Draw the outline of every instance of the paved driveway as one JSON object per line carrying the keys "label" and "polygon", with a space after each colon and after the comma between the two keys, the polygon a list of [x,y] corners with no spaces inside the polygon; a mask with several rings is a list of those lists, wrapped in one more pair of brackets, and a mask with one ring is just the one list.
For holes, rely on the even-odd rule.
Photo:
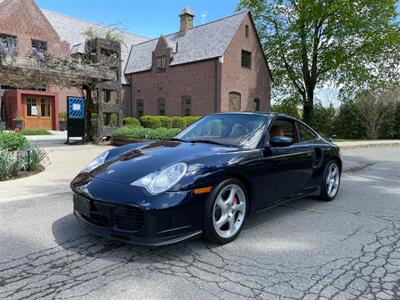
{"label": "paved driveway", "polygon": [[233,243],[223,246],[208,245],[201,240],[192,241],[160,248],[130,246],[120,243],[107,241],[87,234],[75,221],[71,214],[72,208],[71,193],[65,192],[57,195],[34,197],[5,202],[1,205],[0,286],[0,297],[14,299],[70,298],[77,297],[96,299],[178,299],[239,299],[243,298],[282,299],[400,299],[400,147],[343,151],[348,172],[344,176],[340,193],[335,201],[327,203],[309,199],[300,200],[253,216],[249,219],[239,238]]}

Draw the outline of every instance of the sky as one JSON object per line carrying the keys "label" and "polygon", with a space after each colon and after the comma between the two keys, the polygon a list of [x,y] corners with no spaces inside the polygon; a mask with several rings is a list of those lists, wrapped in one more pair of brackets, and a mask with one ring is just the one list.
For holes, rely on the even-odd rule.
{"label": "sky", "polygon": [[194,25],[198,25],[218,19],[229,15],[234,14],[238,0],[131,0],[35,0],[40,8],[60,13],[69,16],[90,21],[96,23],[115,26],[121,29],[144,36],[153,38],[158,37],[162,34],[168,34],[179,30],[179,13],[187,4],[195,14]]}

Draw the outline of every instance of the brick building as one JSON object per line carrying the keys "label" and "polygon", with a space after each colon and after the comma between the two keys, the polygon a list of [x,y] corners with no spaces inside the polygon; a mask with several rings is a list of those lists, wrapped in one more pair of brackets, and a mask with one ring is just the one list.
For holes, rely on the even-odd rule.
{"label": "brick building", "polygon": [[125,73],[131,84],[132,105],[129,107],[131,115],[137,116],[146,115],[168,115],[172,116],[189,115],[203,115],[209,113],[224,111],[241,111],[268,110],[270,106],[271,76],[250,12],[243,12],[199,26],[193,27],[194,15],[187,6],[180,14],[180,28],[178,32],[132,46]]}
{"label": "brick building", "polygon": [[[85,51],[85,43],[86,39],[84,32],[89,29],[103,38],[111,28],[95,24],[53,12],[41,10],[36,4],[34,0],[0,0],[0,39],[4,41],[6,48],[14,47],[18,56],[24,57],[34,48],[45,52],[54,57],[65,58],[81,54]],[[33,87],[27,79],[26,85],[15,87],[0,82],[1,120],[7,121],[8,127],[13,128],[11,120],[18,115],[24,118],[24,127],[58,129],[58,111],[66,111],[66,96],[82,96],[82,90],[68,86],[44,83],[38,86],[36,83]],[[150,39],[135,34],[113,29],[114,33],[118,35],[123,41],[121,48],[121,58],[122,64],[121,85],[122,97],[129,101],[130,97],[123,71],[128,57],[131,45],[145,41]],[[13,108],[18,107],[17,113]],[[128,94],[124,93],[127,89]]]}
{"label": "brick building", "polygon": [[[139,116],[144,114],[155,115],[200,115],[213,112],[233,110],[268,110],[270,102],[271,75],[250,13],[246,12],[237,14],[199,26],[193,27],[194,14],[186,7],[180,14],[180,27],[178,32],[155,39],[151,39],[120,30],[112,30],[122,39],[121,50],[121,98],[125,115]],[[102,38],[110,31],[109,27],[96,24],[48,11],[41,10],[33,0],[0,0],[0,41],[7,41],[5,46],[15,48],[17,56],[25,56],[34,48],[60,58],[76,57],[85,52],[86,31],[91,30]],[[58,129],[58,112],[66,110],[66,96],[81,96],[81,90],[62,85],[45,83],[31,86],[28,80],[24,86],[10,86],[0,82],[1,120],[8,120],[10,129],[14,125],[9,120],[15,117],[15,107],[24,120],[24,126],[29,127],[52,129]],[[105,99],[114,97],[111,93],[106,93]]]}

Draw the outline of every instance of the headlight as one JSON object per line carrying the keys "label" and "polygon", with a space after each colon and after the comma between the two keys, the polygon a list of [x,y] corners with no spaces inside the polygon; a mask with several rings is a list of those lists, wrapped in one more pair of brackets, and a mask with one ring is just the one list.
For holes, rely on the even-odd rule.
{"label": "headlight", "polygon": [[84,170],[85,172],[89,172],[93,170],[99,166],[104,163],[109,153],[109,151],[107,151],[101,154],[97,157],[91,162],[87,166]]}
{"label": "headlight", "polygon": [[131,183],[131,185],[141,186],[145,188],[149,192],[152,194],[158,194],[163,192],[169,189],[175,185],[186,173],[187,169],[187,165],[184,163],[178,163],[164,169],[160,171],[151,173]]}

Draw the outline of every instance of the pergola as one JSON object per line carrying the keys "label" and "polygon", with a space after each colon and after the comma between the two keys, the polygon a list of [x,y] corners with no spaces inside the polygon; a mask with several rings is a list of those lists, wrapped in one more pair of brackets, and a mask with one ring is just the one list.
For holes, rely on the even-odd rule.
{"label": "pergola", "polygon": [[[57,59],[53,58],[43,61],[34,57],[20,57],[9,55],[7,56],[0,56],[0,82],[5,85],[9,85],[16,88],[30,86],[41,86],[45,84],[57,84],[70,87],[75,87],[87,90],[87,96],[90,103],[93,103],[92,98],[92,92],[96,92],[96,113],[100,116],[104,113],[117,112],[119,116],[119,123],[121,123],[121,115],[122,111],[118,104],[113,105],[104,103],[103,84],[107,85],[111,82],[119,83],[118,74],[119,70],[114,64],[96,63],[85,63],[81,61],[73,59]],[[97,133],[95,139],[98,140],[105,135],[109,136],[114,128],[104,128],[103,118],[98,116],[97,121]]]}
{"label": "pergola", "polygon": [[74,87],[81,87],[85,85],[93,86],[100,83],[117,80],[117,76],[116,71],[108,67],[102,65],[88,64],[84,64],[71,60],[54,60],[44,62],[28,58],[12,57],[2,57],[0,60],[0,83],[7,85],[11,85],[17,87],[24,86],[28,83],[32,85],[39,84],[59,84]]}

